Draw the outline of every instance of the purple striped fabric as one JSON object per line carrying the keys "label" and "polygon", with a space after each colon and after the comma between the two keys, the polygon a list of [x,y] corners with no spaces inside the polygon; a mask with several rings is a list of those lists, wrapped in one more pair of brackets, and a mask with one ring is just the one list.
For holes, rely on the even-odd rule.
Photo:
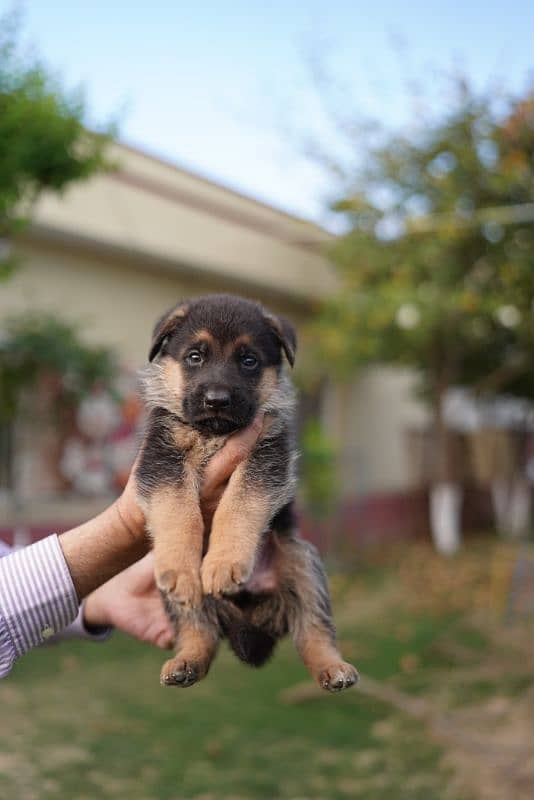
{"label": "purple striped fabric", "polygon": [[55,633],[64,629],[77,617],[79,609],[75,589],[60,546],[57,535],[52,535],[39,542],[0,558],[0,678],[7,674],[16,660],[31,648],[41,644],[53,637]]}

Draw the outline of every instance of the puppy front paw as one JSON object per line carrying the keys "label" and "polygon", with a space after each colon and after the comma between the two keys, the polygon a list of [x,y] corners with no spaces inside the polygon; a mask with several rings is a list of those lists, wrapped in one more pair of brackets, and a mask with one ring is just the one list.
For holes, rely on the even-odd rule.
{"label": "puppy front paw", "polygon": [[187,608],[199,608],[202,602],[202,589],[199,572],[192,568],[188,568],[180,567],[179,570],[172,569],[156,570],[156,584],[169,602],[178,604]]}
{"label": "puppy front paw", "polygon": [[250,577],[253,569],[253,563],[235,560],[229,560],[227,555],[221,557],[208,553],[202,563],[201,574],[202,588],[205,594],[210,595],[233,594],[239,592]]}

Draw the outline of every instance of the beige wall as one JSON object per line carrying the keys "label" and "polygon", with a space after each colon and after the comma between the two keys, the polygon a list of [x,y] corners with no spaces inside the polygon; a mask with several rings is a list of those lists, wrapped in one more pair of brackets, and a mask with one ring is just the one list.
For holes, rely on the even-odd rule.
{"label": "beige wall", "polygon": [[166,260],[178,273],[186,265],[202,273],[245,282],[265,290],[275,286],[278,291],[305,301],[331,290],[335,278],[320,248],[333,237],[318,227],[290,216],[124,147],[116,147],[113,155],[118,166],[117,171],[95,177],[70,189],[62,196],[44,195],[34,210],[34,226],[65,237],[75,237],[149,258]]}
{"label": "beige wall", "polygon": [[330,387],[323,410],[323,424],[337,443],[341,453],[340,482],[345,496],[385,491],[400,491],[411,488],[414,484],[415,476],[409,456],[406,435],[408,431],[423,428],[428,422],[427,410],[415,399],[414,390],[417,384],[411,371],[392,368],[378,367],[363,371],[351,382],[341,387]]}
{"label": "beige wall", "polygon": [[[117,348],[124,365],[136,370],[146,362],[150,334],[155,321],[163,311],[183,297],[210,291],[227,290],[224,279],[207,285],[170,273],[133,267],[120,260],[99,257],[76,250],[26,243],[22,248],[23,264],[10,280],[0,287],[0,322],[11,314],[29,310],[46,310],[78,323],[88,341]],[[407,451],[406,431],[423,426],[427,420],[426,412],[413,396],[414,376],[407,371],[384,368],[377,368],[364,371],[348,385],[330,386],[326,393],[322,416],[325,429],[337,443],[340,455],[340,481],[345,497],[371,492],[403,490],[412,487],[414,479]],[[299,326],[305,322],[307,314],[290,302],[275,302],[265,293],[243,289],[243,293],[268,303],[273,310],[286,314]]]}
{"label": "beige wall", "polygon": [[[84,336],[91,342],[110,345],[117,349],[125,364],[135,369],[146,361],[150,336],[154,323],[165,310],[184,297],[209,291],[224,291],[229,288],[223,278],[209,285],[162,271],[149,271],[130,266],[122,261],[95,256],[76,250],[27,243],[19,248],[23,258],[22,265],[8,282],[0,285],[0,322],[11,314],[29,310],[46,310],[80,323]],[[267,293],[253,292],[258,299],[267,301],[273,310],[290,315],[297,324],[304,317],[289,303],[273,303]]]}
{"label": "beige wall", "polygon": [[[260,300],[274,310],[289,316],[297,325],[304,323],[315,298],[323,297],[334,287],[332,272],[319,248],[332,238],[320,228],[239,195],[128,148],[119,147],[114,151],[121,170],[78,185],[61,198],[45,197],[36,208],[35,225],[19,248],[24,260],[21,267],[8,282],[0,285],[0,326],[7,315],[27,310],[46,310],[79,323],[87,341],[116,347],[124,364],[133,370],[145,363],[152,326],[162,312],[184,297],[209,291],[234,291]],[[340,480],[347,495],[376,491],[401,490],[413,485],[405,439],[406,430],[424,425],[427,416],[412,396],[413,378],[408,372],[378,369],[363,373],[348,386],[329,388],[322,413],[325,427],[337,441],[341,457]]]}

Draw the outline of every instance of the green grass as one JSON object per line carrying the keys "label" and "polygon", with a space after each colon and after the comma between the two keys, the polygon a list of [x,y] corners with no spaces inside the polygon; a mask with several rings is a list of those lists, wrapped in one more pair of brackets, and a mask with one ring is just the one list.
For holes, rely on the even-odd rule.
{"label": "green grass", "polygon": [[[280,691],[308,678],[289,643],[282,645],[272,662],[261,670],[250,670],[223,649],[206,681],[187,690],[161,688],[158,683],[161,654],[118,635],[106,644],[73,643],[29,654],[0,687],[2,718],[0,738],[0,797],[8,800],[80,798],[130,798],[137,800],[184,798],[270,798],[367,798],[371,800],[429,800],[443,798],[449,775],[440,765],[441,752],[420,726],[382,704],[355,692],[295,705],[284,704],[279,698]],[[396,673],[403,653],[424,650],[435,637],[437,628],[423,618],[404,642],[375,632],[374,626],[342,631],[343,642],[355,655],[359,649],[368,654],[357,662],[377,678]]]}
{"label": "green grass", "polygon": [[[454,757],[454,743],[433,735],[431,724],[357,691],[289,704],[280,697],[284,690],[309,679],[289,642],[283,643],[268,666],[256,671],[242,665],[223,647],[207,679],[187,690],[160,687],[158,677],[164,654],[117,634],[106,644],[76,642],[37,651],[26,656],[0,685],[0,800],[88,800],[112,798],[135,800],[371,800],[469,800],[476,796],[455,773],[463,768]],[[511,640],[503,626],[483,624],[468,608],[433,607],[424,602],[414,608],[413,597],[426,597],[420,590],[421,554],[416,552],[413,586],[398,579],[396,566],[375,567],[354,577],[339,575],[332,581],[342,649],[364,674],[423,700],[434,712],[462,725],[466,708],[478,711],[491,699],[504,698],[511,710],[532,687],[531,626]],[[442,580],[446,599],[460,562],[455,562],[441,578],[441,566],[432,581]],[[485,727],[478,724],[468,735],[480,736]],[[428,555],[428,565],[435,564],[435,557]]]}

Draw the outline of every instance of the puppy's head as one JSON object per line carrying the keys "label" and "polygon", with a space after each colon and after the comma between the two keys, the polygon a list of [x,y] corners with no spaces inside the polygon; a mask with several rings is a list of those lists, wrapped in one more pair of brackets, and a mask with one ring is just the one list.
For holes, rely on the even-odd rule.
{"label": "puppy's head", "polygon": [[278,387],[284,355],[292,367],[295,358],[296,334],[290,323],[269,313],[259,304],[230,295],[209,295],[177,306],[162,317],[155,327],[149,357],[153,367],[146,382],[146,392],[149,402],[164,406],[194,427],[208,434],[220,435],[229,433],[249,425],[260,406],[265,406]]}

